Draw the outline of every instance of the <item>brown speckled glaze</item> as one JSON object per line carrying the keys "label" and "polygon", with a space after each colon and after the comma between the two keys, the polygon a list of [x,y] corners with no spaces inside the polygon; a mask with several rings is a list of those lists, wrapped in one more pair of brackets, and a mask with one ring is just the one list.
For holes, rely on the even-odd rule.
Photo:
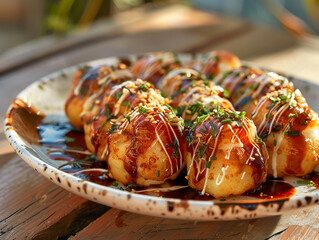
{"label": "brown speckled glaze", "polygon": [[[15,128],[7,126],[9,119],[7,118],[5,122],[5,133],[10,143],[17,153],[23,159],[33,168],[51,181],[60,186],[73,193],[102,204],[137,213],[170,218],[197,220],[224,220],[247,219],[276,215],[299,208],[310,206],[319,202],[319,189],[305,185],[296,184],[299,178],[291,177],[284,178],[284,181],[294,186],[296,191],[293,197],[278,200],[266,199],[259,199],[249,196],[230,197],[226,199],[206,201],[189,200],[166,198],[161,198],[123,191],[84,180],[62,171],[57,168],[60,164],[48,158],[45,152],[45,147],[24,140]],[[67,121],[63,111],[65,99],[68,91],[71,87],[71,80],[75,71],[81,66],[70,67],[51,74],[32,84],[19,94],[18,98],[31,105],[46,115],[45,121],[53,121],[63,122]],[[319,98],[318,94],[319,90],[319,86],[308,82],[290,77],[296,87],[300,89],[308,100],[309,105],[317,112],[319,109]],[[117,58],[109,58],[95,61],[94,64],[99,63],[107,63],[114,64],[124,59]],[[181,61],[187,61],[197,56],[189,54],[180,54]],[[137,60],[137,56],[130,56],[125,59],[129,59],[133,62]],[[10,112],[12,105],[8,111]]]}

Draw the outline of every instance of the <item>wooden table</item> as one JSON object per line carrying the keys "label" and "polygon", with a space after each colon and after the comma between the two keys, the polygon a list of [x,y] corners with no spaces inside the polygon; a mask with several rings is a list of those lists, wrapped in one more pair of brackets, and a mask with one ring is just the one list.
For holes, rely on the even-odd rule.
{"label": "wooden table", "polygon": [[[215,49],[226,49],[245,59],[273,69],[291,73],[315,82],[319,82],[319,49],[303,46],[290,36],[262,27],[257,27],[236,19],[229,19],[180,6],[173,6],[160,9],[141,9],[99,24],[86,34],[79,36],[75,33],[63,39],[47,37],[0,58],[0,113],[2,120],[9,104],[20,91],[32,82],[51,72],[81,62],[99,58],[151,51],[168,50],[179,52],[203,52]],[[68,192],[52,183],[34,171],[14,153],[8,144],[1,128],[0,133],[0,239],[171,239],[319,239],[319,205],[280,216],[249,220],[221,222],[199,222],[167,219],[140,215],[122,211],[95,203]]]}

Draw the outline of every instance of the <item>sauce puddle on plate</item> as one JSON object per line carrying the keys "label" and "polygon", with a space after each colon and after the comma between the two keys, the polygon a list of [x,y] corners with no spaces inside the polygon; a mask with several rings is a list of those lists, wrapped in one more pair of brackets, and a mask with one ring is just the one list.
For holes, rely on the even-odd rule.
{"label": "sauce puddle on plate", "polygon": [[[52,159],[58,161],[66,161],[68,162],[60,165],[59,169],[72,174],[82,179],[103,185],[127,191],[135,192],[148,195],[170,198],[200,200],[213,200],[214,198],[210,196],[202,195],[198,191],[188,187],[186,178],[186,171],[185,169],[175,181],[168,181],[160,186],[140,187],[133,184],[125,186],[108,177],[107,169],[107,165],[105,161],[100,161],[92,154],[88,151],[85,144],[83,132],[76,130],[68,123],[64,123],[40,124],[37,126],[40,137],[39,143],[48,148],[47,155]],[[281,180],[277,180],[269,179],[253,191],[245,194],[247,196],[263,199],[280,199],[292,197],[295,192],[295,188],[289,184]]]}
{"label": "sauce puddle on plate", "polygon": [[[58,168],[63,171],[74,175],[82,179],[106,186],[126,191],[161,197],[171,198],[199,200],[205,201],[215,199],[211,196],[201,195],[198,191],[188,187],[186,178],[186,170],[183,171],[175,181],[168,181],[159,186],[140,187],[133,184],[125,186],[108,177],[107,163],[104,161],[100,161],[87,149],[84,138],[84,133],[74,128],[68,123],[55,122],[49,123],[43,123],[44,116],[25,103],[21,99],[16,99],[12,104],[12,108],[8,115],[7,128],[15,130],[19,135],[27,141],[33,144],[41,145],[47,149],[47,156],[51,159],[57,161],[61,161],[61,164]],[[295,192],[295,188],[282,180],[269,179],[257,188],[244,195],[260,199],[269,199],[273,200],[288,199],[293,196]],[[305,181],[313,181],[315,187],[319,186],[319,177],[315,174],[311,174],[303,177]]]}

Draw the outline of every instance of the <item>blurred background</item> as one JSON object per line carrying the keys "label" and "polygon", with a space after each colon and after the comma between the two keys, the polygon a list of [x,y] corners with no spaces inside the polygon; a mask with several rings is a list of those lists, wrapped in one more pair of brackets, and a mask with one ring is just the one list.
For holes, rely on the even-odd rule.
{"label": "blurred background", "polygon": [[208,0],[34,0],[30,1],[24,0],[0,0],[0,55],[13,48],[26,42],[46,36],[53,36],[61,38],[74,33],[80,35],[86,33],[96,26],[103,26],[103,22],[115,17],[120,13],[132,11],[141,8],[160,8],[167,5],[174,4],[181,4],[189,7],[227,16],[244,19],[252,22],[256,24],[266,25],[279,31],[287,31],[294,36],[298,37],[306,35],[313,36],[319,35],[319,0]]}

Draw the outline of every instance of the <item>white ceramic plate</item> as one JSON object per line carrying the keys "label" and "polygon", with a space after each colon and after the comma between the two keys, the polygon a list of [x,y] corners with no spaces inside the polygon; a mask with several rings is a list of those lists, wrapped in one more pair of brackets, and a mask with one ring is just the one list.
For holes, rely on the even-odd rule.
{"label": "white ceramic plate", "polygon": [[[5,132],[8,139],[19,156],[38,172],[55,183],[67,190],[88,199],[102,204],[121,209],[142,214],[172,218],[199,220],[226,220],[256,218],[274,215],[279,215],[285,212],[315,204],[319,201],[319,189],[305,185],[298,184],[297,180],[301,178],[288,177],[283,180],[295,187],[296,192],[292,197],[279,199],[260,199],[247,196],[231,197],[226,199],[205,201],[176,199],[170,198],[162,198],[129,192],[116,189],[112,187],[108,187],[84,180],[62,171],[57,168],[61,165],[61,161],[55,161],[49,158],[46,153],[46,147],[32,143],[23,138],[22,130],[9,126],[10,119],[7,117],[5,124]],[[66,118],[64,114],[64,105],[67,94],[71,86],[71,81],[75,72],[82,65],[67,68],[51,74],[34,83],[21,92],[17,97],[40,111],[46,115],[45,122],[65,122]],[[296,88],[299,88],[307,99],[309,104],[314,110],[319,111],[319,86],[302,80],[296,79],[292,77],[291,79],[294,83]],[[119,58],[109,58],[91,62],[85,64],[107,63],[114,64],[118,62]],[[181,54],[180,58],[186,61],[196,56],[188,54]],[[134,62],[137,56],[128,56]],[[7,113],[9,113],[13,106],[11,105]],[[19,116],[23,122],[24,115]],[[31,126],[25,126],[26,129]]]}

